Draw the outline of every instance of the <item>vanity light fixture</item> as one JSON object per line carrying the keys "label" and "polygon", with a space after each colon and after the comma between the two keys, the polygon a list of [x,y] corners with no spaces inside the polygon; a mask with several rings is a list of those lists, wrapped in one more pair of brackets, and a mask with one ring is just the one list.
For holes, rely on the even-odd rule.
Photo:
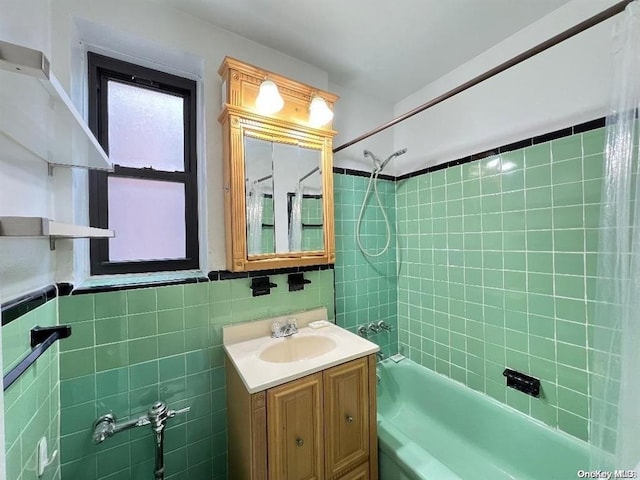
{"label": "vanity light fixture", "polygon": [[278,112],[284,107],[284,101],[278,90],[277,84],[270,80],[266,79],[260,84],[259,93],[256,99],[256,107],[259,113],[266,115],[270,115]]}
{"label": "vanity light fixture", "polygon": [[324,99],[320,96],[314,95],[311,99],[309,110],[309,122],[312,126],[317,127],[321,127],[325,125],[331,121],[333,117],[333,111],[329,107]]}

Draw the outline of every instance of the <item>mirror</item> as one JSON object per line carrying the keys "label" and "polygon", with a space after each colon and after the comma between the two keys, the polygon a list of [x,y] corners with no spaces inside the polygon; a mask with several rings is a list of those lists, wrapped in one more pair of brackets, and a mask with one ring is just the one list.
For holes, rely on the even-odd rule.
{"label": "mirror", "polygon": [[251,131],[245,131],[244,140],[245,188],[247,228],[247,257],[268,254],[284,254],[307,251],[324,251],[323,189],[321,168],[322,156],[321,150],[288,143],[280,143],[251,136]]}
{"label": "mirror", "polygon": [[253,255],[275,253],[275,235],[273,183],[273,143],[250,137],[246,135],[244,139],[245,163],[245,195],[247,235],[247,255]]}

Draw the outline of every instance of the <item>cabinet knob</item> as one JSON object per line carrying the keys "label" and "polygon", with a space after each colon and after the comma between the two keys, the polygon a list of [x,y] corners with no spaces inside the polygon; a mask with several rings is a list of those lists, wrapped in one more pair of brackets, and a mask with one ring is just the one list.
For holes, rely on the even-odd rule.
{"label": "cabinet knob", "polygon": [[352,416],[347,414],[346,417],[346,419],[347,423],[351,423],[353,422],[353,418]]}
{"label": "cabinet knob", "polygon": [[304,440],[302,438],[298,437],[296,440],[296,446],[301,447],[304,445]]}

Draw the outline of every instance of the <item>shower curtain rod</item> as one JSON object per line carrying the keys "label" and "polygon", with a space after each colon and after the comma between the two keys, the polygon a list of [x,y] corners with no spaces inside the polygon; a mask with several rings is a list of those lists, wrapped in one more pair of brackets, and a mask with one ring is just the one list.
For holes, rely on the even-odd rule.
{"label": "shower curtain rod", "polygon": [[298,180],[298,183],[300,183],[305,180],[312,175],[317,171],[321,170],[320,169],[319,167],[316,167],[303,176]]}
{"label": "shower curtain rod", "polygon": [[633,0],[623,0],[595,15],[504,62],[475,77],[470,80],[423,104],[360,136],[333,149],[334,154],[395,125],[444,101],[494,76],[544,51],[622,12]]}

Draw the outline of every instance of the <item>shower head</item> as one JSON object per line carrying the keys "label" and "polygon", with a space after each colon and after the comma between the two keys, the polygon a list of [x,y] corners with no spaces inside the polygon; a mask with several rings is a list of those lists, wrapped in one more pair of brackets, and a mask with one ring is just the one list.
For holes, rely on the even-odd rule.
{"label": "shower head", "polygon": [[374,166],[373,168],[374,172],[380,173],[383,170],[390,160],[403,154],[408,150],[405,148],[400,150],[399,150],[389,156],[388,158],[381,162],[373,153],[368,150],[364,150],[363,153],[365,157],[369,157],[372,159]]}
{"label": "shower head", "polygon": [[374,154],[368,150],[364,149],[366,150],[363,150],[363,153],[365,157],[369,157],[373,159],[374,161],[377,160]]}
{"label": "shower head", "polygon": [[394,158],[402,155],[407,152],[406,148],[399,150],[390,155],[379,167],[380,171],[384,169],[387,164]]}

